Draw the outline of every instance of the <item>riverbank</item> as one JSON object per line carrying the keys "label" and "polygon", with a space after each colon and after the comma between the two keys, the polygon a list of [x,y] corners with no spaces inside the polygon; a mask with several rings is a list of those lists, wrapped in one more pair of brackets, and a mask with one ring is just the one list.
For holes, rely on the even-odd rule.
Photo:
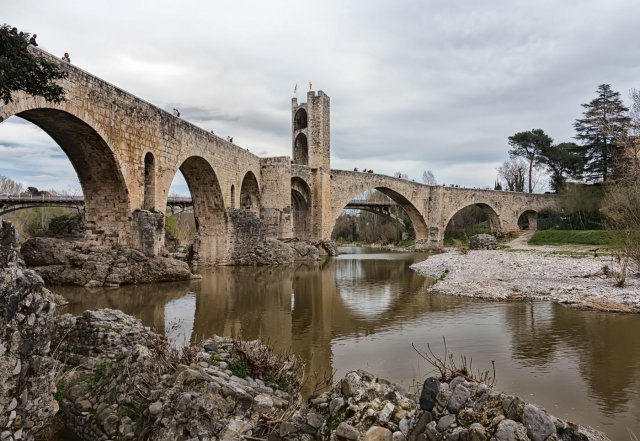
{"label": "riverbank", "polygon": [[640,313],[640,276],[630,270],[623,288],[615,287],[615,278],[612,274],[619,266],[614,256],[596,256],[592,253],[568,252],[547,249],[540,250],[530,247],[525,250],[521,249],[489,250],[472,250],[465,254],[452,250],[433,256],[422,262],[415,264],[411,267],[421,274],[435,278],[436,282],[429,290],[451,295],[498,300],[539,300],[550,301],[574,307],[604,311]]}

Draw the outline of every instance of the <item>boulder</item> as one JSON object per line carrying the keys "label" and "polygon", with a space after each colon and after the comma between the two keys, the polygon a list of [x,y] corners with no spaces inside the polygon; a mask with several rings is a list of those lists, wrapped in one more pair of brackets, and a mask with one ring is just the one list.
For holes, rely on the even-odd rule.
{"label": "boulder", "polygon": [[21,252],[27,266],[32,268],[49,284],[57,284],[93,287],[102,286],[116,286],[124,284],[151,283],[193,279],[189,266],[184,262],[166,257],[148,257],[136,250],[120,246],[104,246],[82,241],[70,241],[54,238],[31,238],[22,245]]}

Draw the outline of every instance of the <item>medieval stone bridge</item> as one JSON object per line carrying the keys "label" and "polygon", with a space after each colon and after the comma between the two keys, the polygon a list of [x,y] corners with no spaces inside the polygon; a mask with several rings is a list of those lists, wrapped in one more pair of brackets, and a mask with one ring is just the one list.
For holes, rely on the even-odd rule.
{"label": "medieval stone bridge", "polygon": [[533,224],[537,210],[557,204],[554,196],[430,186],[382,175],[330,169],[330,99],[321,91],[307,93],[307,103],[292,102],[292,157],[259,157],[240,147],[171,114],[43,51],[33,49],[56,63],[70,75],[63,82],[67,100],[57,105],[23,93],[14,94],[12,103],[0,106],[0,123],[13,115],[22,118],[38,126],[53,138],[67,155],[76,171],[84,194],[87,239],[102,243],[117,243],[131,246],[151,255],[159,254],[163,246],[162,216],[167,206],[169,188],[178,170],[182,172],[192,195],[197,228],[196,251],[201,263],[222,264],[228,261],[239,236],[245,233],[230,214],[235,210],[254,215],[264,224],[266,237],[285,239],[295,237],[310,241],[329,240],[336,220],[341,211],[354,196],[374,188],[389,196],[406,211],[415,226],[417,245],[441,246],[447,223],[456,212],[469,205],[478,204],[488,213],[493,230],[505,231],[516,230],[519,216],[528,214]]}

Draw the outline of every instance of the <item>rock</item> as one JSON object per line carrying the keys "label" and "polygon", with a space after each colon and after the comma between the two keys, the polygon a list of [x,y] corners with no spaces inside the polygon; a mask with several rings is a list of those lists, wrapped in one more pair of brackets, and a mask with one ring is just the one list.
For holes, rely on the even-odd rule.
{"label": "rock", "polygon": [[151,258],[136,250],[120,246],[102,246],[83,241],[69,241],[53,238],[31,238],[22,245],[21,252],[28,266],[33,268],[47,283],[83,286],[116,286],[124,284],[150,283],[191,279],[192,275],[188,265],[184,262],[175,259],[160,257]]}
{"label": "rock", "polygon": [[336,397],[338,398],[332,399],[329,403],[329,408],[330,414],[333,418],[334,417],[344,408],[345,404],[345,400],[341,397]]}
{"label": "rock", "polygon": [[392,441],[406,441],[406,438],[404,434],[400,431],[397,431],[392,434]]}
{"label": "rock", "polygon": [[385,405],[378,415],[378,420],[382,423],[388,423],[391,416],[395,408],[395,406],[391,403],[389,402],[385,404]]}
{"label": "rock", "polygon": [[492,439],[495,439],[495,441],[529,441],[525,427],[512,420],[504,419],[500,423],[497,427],[497,429]]}
{"label": "rock", "polygon": [[383,427],[377,426],[372,426],[365,434],[363,441],[392,441],[392,432],[388,429]]}
{"label": "rock", "polygon": [[421,409],[428,411],[432,410],[435,404],[435,399],[438,394],[440,388],[440,384],[439,380],[433,377],[425,379],[421,393],[419,402]]}
{"label": "rock", "polygon": [[469,390],[463,385],[459,384],[453,391],[447,407],[449,411],[453,413],[457,413],[467,401],[471,394]]}
{"label": "rock", "polygon": [[456,415],[452,414],[448,414],[440,418],[440,419],[437,423],[436,427],[439,432],[443,432],[456,422]]}
{"label": "rock", "polygon": [[359,435],[359,431],[354,427],[342,421],[335,430],[335,434],[340,438],[347,440],[352,440],[354,441],[358,439]]}
{"label": "rock", "polygon": [[149,405],[148,410],[149,408],[149,412],[152,417],[157,417],[162,412],[163,406],[162,402],[157,401]]}
{"label": "rock", "polygon": [[549,415],[543,410],[531,404],[524,405],[524,411],[522,419],[524,425],[526,426],[527,434],[532,441],[543,441],[550,435],[556,432],[555,426]]}
{"label": "rock", "polygon": [[316,429],[320,428],[322,425],[324,421],[323,416],[315,412],[310,412],[307,416],[307,424]]}
{"label": "rock", "polygon": [[477,234],[469,237],[469,248],[473,250],[493,250],[497,249],[497,241],[495,236],[488,234]]}

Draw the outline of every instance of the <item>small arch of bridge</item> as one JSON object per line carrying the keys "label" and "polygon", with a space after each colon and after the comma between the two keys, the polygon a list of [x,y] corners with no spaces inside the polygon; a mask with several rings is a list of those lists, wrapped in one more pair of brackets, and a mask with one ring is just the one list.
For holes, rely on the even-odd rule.
{"label": "small arch of bridge", "polygon": [[261,207],[260,200],[260,188],[255,174],[251,171],[247,171],[244,176],[241,184],[240,199],[239,207],[254,212],[259,217]]}
{"label": "small arch of bridge", "polygon": [[311,226],[312,218],[311,214],[312,204],[312,196],[310,186],[302,177],[295,176],[291,178],[291,201],[293,236],[302,239],[309,239],[311,232]]}

